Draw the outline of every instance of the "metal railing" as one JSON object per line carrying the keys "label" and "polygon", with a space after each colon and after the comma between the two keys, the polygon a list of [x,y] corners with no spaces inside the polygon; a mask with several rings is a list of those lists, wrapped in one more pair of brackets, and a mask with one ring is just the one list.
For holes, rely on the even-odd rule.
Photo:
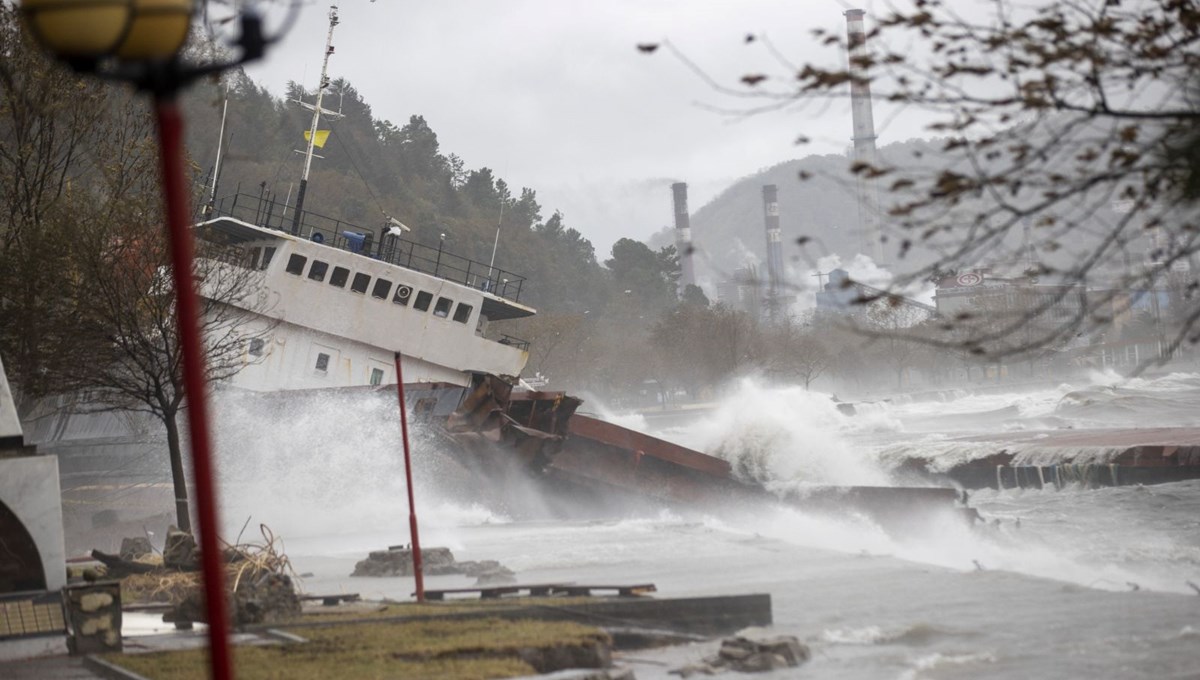
{"label": "metal railing", "polygon": [[302,211],[298,229],[293,233],[294,213],[291,207],[266,198],[245,194],[236,194],[217,200],[211,218],[226,216],[254,224],[260,227],[297,235],[325,245],[471,287],[518,303],[525,280],[523,276],[454,254],[441,247],[430,247],[397,236],[383,235],[374,230],[306,210]]}
{"label": "metal railing", "polygon": [[501,344],[512,346],[523,351],[528,351],[531,343],[529,341],[509,335],[505,334],[497,341]]}

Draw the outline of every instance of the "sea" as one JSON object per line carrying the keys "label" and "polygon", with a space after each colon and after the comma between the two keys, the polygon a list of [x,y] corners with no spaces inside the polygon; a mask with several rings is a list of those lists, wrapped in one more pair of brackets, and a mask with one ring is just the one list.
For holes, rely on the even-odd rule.
{"label": "sea", "polygon": [[[658,598],[765,593],[772,597],[773,626],[750,633],[795,635],[812,649],[810,661],[763,677],[845,679],[1200,678],[1200,480],[1145,486],[973,490],[968,501],[986,521],[969,527],[950,511],[899,537],[854,512],[817,516],[788,506],[608,507],[602,512],[564,516],[548,503],[539,510],[536,486],[485,490],[447,458],[438,439],[417,425],[412,437],[414,492],[422,546],[448,546],[459,560],[498,560],[524,582],[655,583]],[[978,387],[856,401],[853,415],[840,410],[833,395],[748,378],[730,387],[720,401],[690,421],[610,412],[590,400],[580,410],[729,460],[744,474],[779,492],[811,485],[903,484],[892,472],[907,457],[922,456],[945,468],[992,452],[1006,436],[1035,441],[1041,432],[1073,429],[1200,426],[1200,373],[1181,371],[1131,379],[1101,372],[1059,384]],[[371,551],[412,542],[395,403],[340,402],[336,396],[320,403],[263,413],[236,402],[222,404],[217,414],[224,533],[255,541],[266,526],[288,555],[307,592],[356,592],[367,598],[410,599],[414,585],[409,578],[350,578],[354,565]],[[643,680],[674,677],[669,671],[715,653],[718,640],[619,653],[616,659]],[[470,587],[467,576],[428,577],[426,588]]]}

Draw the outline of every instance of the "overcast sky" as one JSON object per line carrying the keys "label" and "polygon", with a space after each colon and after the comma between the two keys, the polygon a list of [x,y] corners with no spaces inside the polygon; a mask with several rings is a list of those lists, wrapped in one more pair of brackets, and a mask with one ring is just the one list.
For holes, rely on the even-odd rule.
{"label": "overcast sky", "polygon": [[[509,0],[502,2],[482,0],[342,0],[329,75],[349,79],[373,108],[374,116],[402,124],[413,114],[423,115],[439,136],[443,153],[458,153],[470,168],[490,167],[515,187],[535,188],[547,218],[556,208],[595,245],[602,260],[614,240],[626,236],[643,239],[672,221],[669,183],[682,180],[690,184],[690,206],[693,212],[734,181],[755,171],[809,153],[843,153],[850,144],[851,126],[847,101],[748,116],[723,114],[712,108],[739,110],[768,103],[723,94],[713,89],[666,48],[650,56],[637,52],[636,43],[668,41],[715,80],[738,89],[741,74],[767,72],[786,77],[786,71],[760,41],[745,45],[746,34],[764,35],[792,62],[840,63],[837,51],[816,46],[810,32],[816,27],[845,32],[842,11],[859,5],[871,11],[871,3],[848,4],[839,0]],[[293,30],[249,74],[278,95],[290,79],[315,87],[328,26],[328,2],[308,2]],[[916,135],[876,107],[882,144]],[[814,141],[804,148],[793,145],[801,133]]]}

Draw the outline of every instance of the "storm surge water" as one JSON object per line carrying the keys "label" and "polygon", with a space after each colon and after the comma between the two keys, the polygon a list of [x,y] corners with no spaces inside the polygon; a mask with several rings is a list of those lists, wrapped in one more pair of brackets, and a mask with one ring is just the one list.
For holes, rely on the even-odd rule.
{"label": "storm surge water", "polygon": [[769,386],[756,379],[746,378],[736,384],[709,415],[687,429],[663,434],[676,442],[729,461],[736,476],[745,481],[760,483],[772,490],[783,491],[807,485],[881,485],[887,483],[887,477],[860,448],[854,446],[846,436],[846,432],[867,427],[888,431],[898,426],[884,418],[869,417],[855,422],[838,410],[838,404],[830,395],[809,391],[797,386]]}
{"label": "storm surge water", "polygon": [[[216,426],[225,535],[234,535],[248,519],[252,528],[263,522],[278,535],[290,537],[343,536],[350,534],[387,534],[395,537],[394,543],[408,542],[408,508],[399,418],[394,392],[358,392],[323,393],[309,398],[301,394],[284,399],[256,394],[228,394],[217,403]],[[446,456],[422,422],[410,422],[417,511],[429,540],[441,545],[456,546],[455,526],[507,521],[505,514],[488,508],[473,499],[463,470]]]}
{"label": "storm surge water", "polygon": [[[656,508],[642,505],[623,514],[564,520],[535,487],[471,477],[420,423],[414,423],[414,468],[423,544],[450,546],[459,559],[494,559],[514,570],[520,583],[655,583],[660,598],[770,592],[775,633],[796,635],[813,647],[813,656],[796,677],[865,678],[1189,677],[1194,674],[1200,602],[1187,582],[1200,583],[1200,481],[1141,488],[977,491],[970,498],[987,522],[969,526],[951,511],[899,536],[852,511],[821,514],[780,504]],[[222,399],[217,419],[226,535],[235,534],[246,520],[268,524],[286,543],[309,592],[359,592],[366,598],[409,599],[413,582],[407,578],[349,578],[355,562],[371,550],[408,542],[407,508],[395,397],[387,391],[277,399],[255,395]],[[853,416],[842,411],[831,396],[747,379],[731,388],[718,404],[688,425],[650,433],[727,459],[742,478],[784,493],[810,485],[895,485],[884,450],[901,446],[930,455],[956,455],[954,437],[981,432],[1023,430],[1033,421],[1073,426],[1078,415],[1059,413],[1066,394],[1117,389],[1136,390],[1157,398],[1170,389],[1183,402],[1194,398],[1187,375],[1120,387],[1097,380],[1004,394],[950,394],[938,401],[898,400],[857,405]],[[640,680],[671,679],[670,669],[714,653],[716,642],[641,651],[617,661],[633,666]],[[427,577],[429,588],[470,587],[466,576]],[[653,417],[602,415],[641,430]],[[525,513],[509,512],[513,499],[524,501]],[[938,430],[939,416],[954,426]]]}
{"label": "storm surge water", "polygon": [[[653,433],[729,460],[738,476],[780,493],[821,485],[907,485],[914,480],[891,475],[910,457],[920,457],[940,471],[1000,450],[987,436],[1052,428],[1075,429],[1113,416],[1108,396],[1117,392],[1131,418],[1155,426],[1190,425],[1200,412],[1200,375],[1183,373],[1118,382],[1111,373],[1099,372],[1075,384],[1061,384],[1011,393],[954,393],[927,400],[899,399],[855,404],[853,415],[841,411],[831,395],[744,379],[731,388],[706,416],[692,426]],[[1200,579],[1200,482],[1183,482],[1154,487],[1126,487],[1091,490],[1072,484],[1065,489],[985,491],[970,492],[971,504],[986,520],[972,527],[950,512],[900,536],[890,535],[851,510],[838,516],[816,515],[785,506],[741,518],[735,508],[723,512],[718,524],[731,532],[747,531],[793,544],[855,554],[884,555],[957,570],[1015,572],[1103,590],[1148,590],[1188,593]],[[1025,442],[1007,445],[1010,451],[1036,446],[1037,434]],[[1109,448],[1090,452],[1101,459]],[[1170,409],[1158,408],[1163,401],[1175,405]]]}

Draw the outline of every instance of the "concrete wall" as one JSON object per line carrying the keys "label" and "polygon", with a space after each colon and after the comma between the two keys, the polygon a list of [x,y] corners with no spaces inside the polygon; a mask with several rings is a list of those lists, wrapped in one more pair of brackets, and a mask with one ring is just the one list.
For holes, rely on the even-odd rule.
{"label": "concrete wall", "polygon": [[65,549],[64,545],[62,507],[57,456],[39,455],[14,458],[0,458],[0,497],[22,523],[37,544],[47,585],[47,591],[60,590],[66,583]]}

